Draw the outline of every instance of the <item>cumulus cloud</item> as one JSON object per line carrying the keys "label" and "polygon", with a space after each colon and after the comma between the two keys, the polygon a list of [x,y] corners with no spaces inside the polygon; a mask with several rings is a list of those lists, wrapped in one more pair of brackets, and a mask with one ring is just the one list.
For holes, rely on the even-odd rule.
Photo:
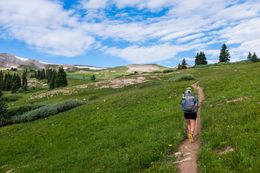
{"label": "cumulus cloud", "polygon": [[[219,50],[212,49],[211,45],[226,43],[230,45],[235,44],[238,46],[230,49],[233,60],[241,59],[249,51],[258,51],[260,36],[260,30],[258,26],[260,23],[260,2],[255,0],[242,1],[236,0],[173,0],[80,0],[80,6],[75,9],[65,10],[58,1],[44,0],[9,0],[7,1],[0,1],[0,28],[3,32],[0,37],[11,37],[15,39],[20,40],[40,51],[55,55],[70,56],[76,56],[84,53],[89,49],[99,49],[105,53],[114,56],[124,59],[132,63],[146,63],[163,61],[172,58],[176,58],[178,54],[187,51],[198,51],[203,50],[211,58],[210,61],[213,62],[213,58],[218,58]],[[134,8],[144,13],[155,14],[163,9],[167,9],[163,16],[159,15],[150,18],[145,15],[138,19],[138,14],[131,15],[127,13],[126,7]],[[114,7],[120,9],[124,15],[117,14],[115,17],[109,15],[109,10],[114,10]],[[85,11],[84,15],[78,15],[78,8]],[[126,43],[126,47],[122,49],[120,44],[122,41]],[[112,43],[114,44],[108,44],[107,40]]]}
{"label": "cumulus cloud", "polygon": [[109,1],[106,0],[85,0],[81,2],[82,6],[87,9],[101,9],[106,7],[107,6],[107,2]]}
{"label": "cumulus cloud", "polygon": [[164,60],[166,60],[173,57],[179,52],[183,50],[184,50],[184,48],[172,45],[166,44],[161,44],[163,45],[158,45],[147,47],[137,46],[133,46],[125,48],[122,49],[113,47],[111,48],[104,48],[105,52],[106,53],[110,55],[117,56],[124,58],[126,60],[131,63],[149,63],[156,62]]}
{"label": "cumulus cloud", "polygon": [[94,42],[94,38],[88,35],[87,32],[78,28],[79,24],[76,18],[72,16],[73,11],[65,11],[60,4],[54,3],[50,1],[42,0],[27,0],[23,1],[11,0],[6,1],[0,1],[0,27],[3,29],[4,33],[15,39],[23,41],[30,46],[34,47],[40,51],[48,53],[55,55],[70,56],[74,56],[78,55],[82,53]]}

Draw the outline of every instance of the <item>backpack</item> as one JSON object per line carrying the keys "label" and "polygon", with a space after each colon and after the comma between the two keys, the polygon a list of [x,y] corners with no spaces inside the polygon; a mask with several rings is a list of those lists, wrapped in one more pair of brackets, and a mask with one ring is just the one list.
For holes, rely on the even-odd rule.
{"label": "backpack", "polygon": [[182,108],[183,112],[188,113],[194,113],[196,112],[195,97],[191,94],[184,94],[183,98],[182,99]]}

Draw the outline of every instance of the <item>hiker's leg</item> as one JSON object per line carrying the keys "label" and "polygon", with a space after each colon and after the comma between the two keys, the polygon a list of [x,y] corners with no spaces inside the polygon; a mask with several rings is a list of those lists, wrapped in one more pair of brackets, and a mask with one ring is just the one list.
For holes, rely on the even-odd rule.
{"label": "hiker's leg", "polygon": [[187,131],[187,136],[190,132],[191,128],[190,124],[190,120],[188,119],[186,119]]}
{"label": "hiker's leg", "polygon": [[196,120],[191,119],[190,122],[190,131],[192,135],[193,135],[195,131],[196,121]]}

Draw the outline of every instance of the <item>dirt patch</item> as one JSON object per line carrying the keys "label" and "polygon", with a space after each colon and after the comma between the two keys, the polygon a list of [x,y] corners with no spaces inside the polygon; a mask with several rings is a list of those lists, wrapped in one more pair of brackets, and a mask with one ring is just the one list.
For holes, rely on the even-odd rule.
{"label": "dirt patch", "polygon": [[141,73],[144,72],[148,72],[159,71],[160,69],[161,68],[155,65],[149,64],[142,65],[140,64],[134,64],[126,66],[128,67],[128,71],[126,71],[131,73],[133,72],[137,72]]}
{"label": "dirt patch", "polygon": [[188,139],[182,142],[177,152],[174,154],[177,160],[174,164],[177,164],[179,172],[184,173],[196,173],[198,172],[197,159],[197,153],[200,146],[200,142],[198,137],[201,129],[200,115],[201,105],[203,100],[205,99],[203,90],[198,84],[198,82],[197,82],[191,86],[198,91],[199,109],[198,109],[196,125],[196,129],[194,133],[194,142],[192,143],[189,142]]}
{"label": "dirt patch", "polygon": [[140,77],[132,78],[126,79],[128,78],[122,79],[117,79],[105,81],[95,82],[96,83],[78,85],[73,87],[57,89],[47,91],[39,93],[32,94],[29,99],[31,100],[38,99],[46,98],[48,99],[54,97],[58,95],[71,95],[79,93],[81,90],[91,87],[93,87],[97,89],[108,88],[122,88],[126,86],[142,83],[148,81],[145,77],[141,76]]}
{"label": "dirt patch", "polygon": [[32,94],[29,99],[31,100],[45,98],[49,98],[59,95],[70,95],[78,93],[78,91],[74,88],[66,88],[62,89],[57,89],[48,91],[41,93]]}
{"label": "dirt patch", "polygon": [[232,147],[229,146],[225,147],[225,148],[218,151],[217,153],[220,155],[226,154],[227,153],[235,151],[234,150]]}
{"label": "dirt patch", "polygon": [[226,103],[233,103],[240,102],[244,100],[248,99],[248,97],[244,96],[231,100],[227,100]]}
{"label": "dirt patch", "polygon": [[102,85],[98,87],[101,88],[122,88],[126,86],[142,83],[147,81],[145,77],[139,77],[132,79],[133,78],[129,79],[116,79],[108,81],[109,82],[103,85],[101,84]]}

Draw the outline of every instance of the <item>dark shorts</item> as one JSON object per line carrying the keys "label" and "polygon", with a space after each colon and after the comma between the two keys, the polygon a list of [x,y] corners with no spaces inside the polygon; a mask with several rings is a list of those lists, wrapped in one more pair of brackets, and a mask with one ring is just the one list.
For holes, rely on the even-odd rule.
{"label": "dark shorts", "polygon": [[196,120],[197,116],[197,115],[196,111],[195,113],[184,113],[185,120],[186,119],[191,119]]}

